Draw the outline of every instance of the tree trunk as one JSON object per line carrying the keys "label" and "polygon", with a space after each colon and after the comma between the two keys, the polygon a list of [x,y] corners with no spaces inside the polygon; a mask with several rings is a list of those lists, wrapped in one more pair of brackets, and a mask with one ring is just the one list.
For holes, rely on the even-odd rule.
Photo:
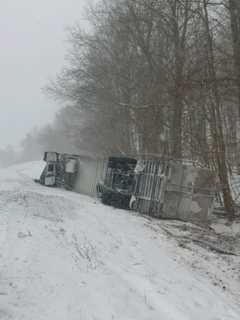
{"label": "tree trunk", "polygon": [[217,82],[217,78],[215,66],[215,61],[213,45],[213,40],[212,35],[210,29],[208,11],[207,5],[207,1],[203,0],[204,15],[206,31],[207,41],[207,51],[209,80],[210,86],[210,90],[212,98],[212,102],[210,107],[211,123],[211,129],[214,141],[215,152],[214,156],[216,160],[217,168],[223,196],[225,210],[227,211],[230,219],[234,218],[234,203],[232,197],[229,183],[226,156],[226,150],[223,131],[221,115],[221,104],[219,90]]}
{"label": "tree trunk", "polygon": [[229,0],[230,21],[231,21],[232,42],[233,52],[234,68],[236,79],[235,84],[236,82],[238,101],[238,117],[236,135],[236,142],[237,144],[236,149],[237,153],[236,158],[236,162],[238,167],[239,173],[240,171],[240,163],[239,156],[240,152],[239,135],[238,131],[240,130],[240,1],[238,0]]}
{"label": "tree trunk", "polygon": [[236,77],[236,81],[238,92],[238,114],[240,119],[240,1],[238,0],[229,0],[229,5],[231,24],[232,37],[233,45],[234,62]]}

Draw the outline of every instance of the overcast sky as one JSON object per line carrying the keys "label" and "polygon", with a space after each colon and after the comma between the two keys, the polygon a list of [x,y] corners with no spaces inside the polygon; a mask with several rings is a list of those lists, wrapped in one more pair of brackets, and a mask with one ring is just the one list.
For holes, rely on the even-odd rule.
{"label": "overcast sky", "polygon": [[41,88],[46,84],[49,78],[54,78],[54,75],[60,70],[64,63],[64,56],[66,53],[66,35],[65,28],[77,22],[81,22],[87,0],[0,0],[0,114],[0,149],[9,144],[17,146],[26,133],[36,126],[40,126],[52,121],[55,113],[59,107],[57,104],[50,100],[41,92]]}

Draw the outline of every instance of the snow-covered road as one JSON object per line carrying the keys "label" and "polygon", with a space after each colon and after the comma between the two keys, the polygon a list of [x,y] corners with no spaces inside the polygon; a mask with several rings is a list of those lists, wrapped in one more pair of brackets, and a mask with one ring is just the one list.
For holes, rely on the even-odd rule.
{"label": "snow-covered road", "polygon": [[[160,224],[129,212],[106,207],[92,199],[71,192],[43,187],[34,183],[31,177],[37,177],[41,170],[41,163],[37,162],[13,167],[0,171],[0,319],[29,320],[181,320],[240,320],[239,282],[229,283],[229,288],[219,286],[210,281],[209,273],[218,273],[213,253],[204,258],[194,255],[184,248],[178,246],[176,242],[155,226]],[[193,264],[201,266],[193,268]]]}

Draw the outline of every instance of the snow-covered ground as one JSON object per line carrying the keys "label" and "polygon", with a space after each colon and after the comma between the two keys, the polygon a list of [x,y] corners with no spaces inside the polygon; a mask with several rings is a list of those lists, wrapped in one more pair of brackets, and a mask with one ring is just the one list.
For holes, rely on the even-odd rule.
{"label": "snow-covered ground", "polygon": [[[31,178],[39,176],[43,165],[40,161],[12,167],[0,171],[0,319],[29,320],[182,320],[240,320],[240,259],[237,251],[232,255],[223,255],[205,248],[190,240],[194,227],[184,223],[152,220],[133,213],[104,206],[93,199],[70,192],[44,187],[33,182]],[[196,226],[196,233],[203,232]]]}

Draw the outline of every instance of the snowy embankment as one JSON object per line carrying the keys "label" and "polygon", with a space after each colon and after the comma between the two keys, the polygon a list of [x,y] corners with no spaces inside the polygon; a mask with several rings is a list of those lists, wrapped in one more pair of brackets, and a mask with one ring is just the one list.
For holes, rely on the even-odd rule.
{"label": "snowy embankment", "polygon": [[240,320],[240,287],[239,280],[240,260],[238,255],[226,257],[192,244],[185,236],[180,239],[172,237],[172,232],[178,236],[177,232],[187,234],[188,224],[164,222],[148,219],[129,212],[106,207],[94,200],[71,192],[43,187],[34,183],[31,179],[40,175],[42,163],[36,162],[5,169],[0,171],[0,320],[33,320],[147,320]]}

